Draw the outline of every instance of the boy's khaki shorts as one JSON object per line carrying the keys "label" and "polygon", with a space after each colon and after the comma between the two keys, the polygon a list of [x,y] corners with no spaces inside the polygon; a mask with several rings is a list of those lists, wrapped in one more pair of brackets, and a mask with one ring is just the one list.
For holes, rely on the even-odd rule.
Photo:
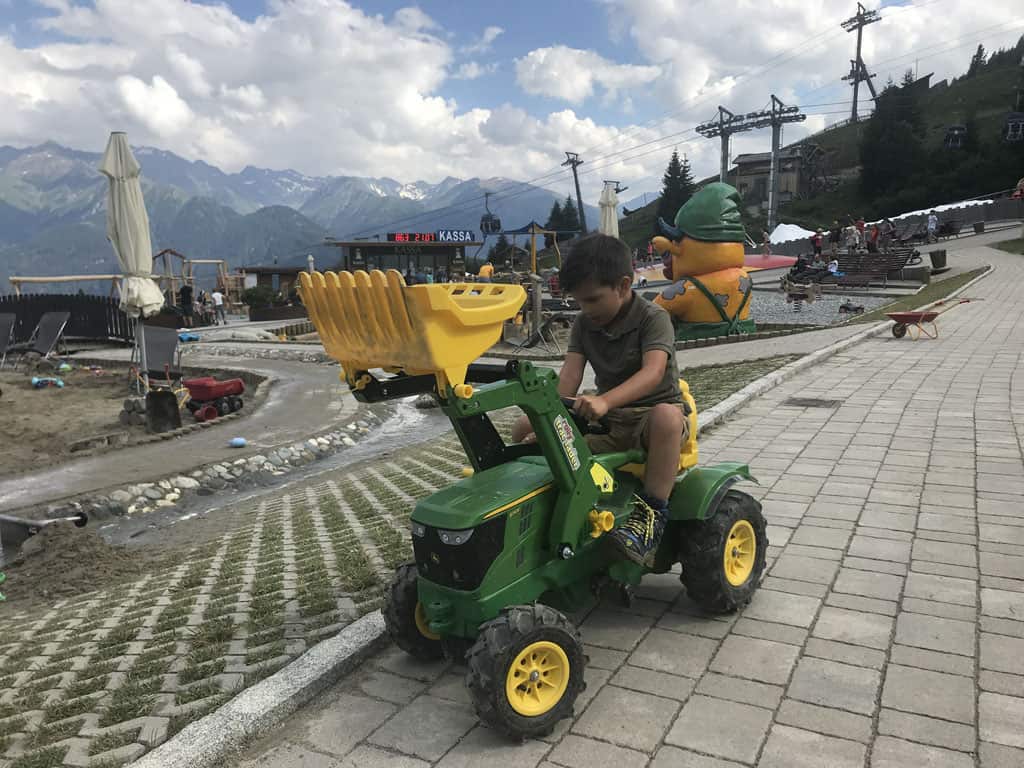
{"label": "boy's khaki shorts", "polygon": [[[609,434],[587,434],[585,438],[592,452],[596,454],[637,449],[646,450],[649,444],[650,416],[653,406],[614,408],[605,417],[610,429]],[[684,427],[680,447],[685,443],[689,435],[689,419],[686,415],[683,403],[674,404],[684,415]]]}

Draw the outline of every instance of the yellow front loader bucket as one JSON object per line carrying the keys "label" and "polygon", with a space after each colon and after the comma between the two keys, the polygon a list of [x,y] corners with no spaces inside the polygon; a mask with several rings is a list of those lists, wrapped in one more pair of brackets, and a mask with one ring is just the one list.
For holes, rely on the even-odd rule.
{"label": "yellow front loader bucket", "polygon": [[435,373],[439,392],[443,394],[450,385],[457,394],[463,394],[467,367],[500,339],[503,323],[517,314],[526,299],[525,290],[518,285],[462,283],[407,286],[397,270],[360,272],[300,273],[300,295],[320,336],[326,352],[342,365],[344,378],[353,388],[361,387],[355,372],[379,368],[394,371],[401,370],[411,375]]}

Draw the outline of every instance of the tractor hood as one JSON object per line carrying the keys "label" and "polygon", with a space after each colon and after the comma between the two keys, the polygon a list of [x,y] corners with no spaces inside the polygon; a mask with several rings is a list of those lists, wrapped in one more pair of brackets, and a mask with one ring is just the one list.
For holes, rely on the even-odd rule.
{"label": "tractor hood", "polygon": [[519,460],[505,463],[475,474],[433,494],[419,501],[412,515],[412,521],[431,527],[450,530],[459,530],[475,527],[484,521],[516,509],[520,504],[538,496],[552,488],[552,476],[546,465]]}

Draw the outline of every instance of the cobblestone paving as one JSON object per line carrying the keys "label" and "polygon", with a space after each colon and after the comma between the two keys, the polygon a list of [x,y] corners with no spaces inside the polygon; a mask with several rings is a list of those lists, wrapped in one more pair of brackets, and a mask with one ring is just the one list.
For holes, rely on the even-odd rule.
{"label": "cobblestone paving", "polygon": [[[760,398],[702,441],[702,459],[751,461],[770,525],[770,571],[752,604],[733,617],[698,616],[673,574],[646,579],[632,611],[603,606],[581,620],[590,660],[575,720],[563,722],[549,739],[511,745],[477,723],[458,669],[415,662],[393,649],[382,653],[240,758],[243,767],[510,766],[731,768],[754,765],[773,768],[1018,768],[1024,764],[1024,419],[1024,261],[986,249],[973,255],[994,263],[998,270],[970,292],[985,299],[944,316],[938,341],[878,338],[853,348]],[[785,402],[793,396],[840,400],[833,408],[798,408]]]}

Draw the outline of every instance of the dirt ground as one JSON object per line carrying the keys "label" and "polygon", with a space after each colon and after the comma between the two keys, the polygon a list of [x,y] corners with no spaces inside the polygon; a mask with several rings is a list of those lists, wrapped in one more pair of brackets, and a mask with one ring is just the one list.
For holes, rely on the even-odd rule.
{"label": "dirt ground", "polygon": [[77,369],[66,373],[56,374],[66,383],[64,388],[48,387],[37,390],[30,385],[32,372],[0,371],[0,476],[6,476],[61,462],[72,455],[70,446],[77,441],[101,435],[131,431],[132,435],[144,433],[142,426],[126,427],[118,422],[124,399],[130,395],[127,371],[118,370],[95,373],[87,369]]}
{"label": "dirt ground", "polygon": [[87,527],[79,528],[71,523],[58,523],[44,528],[36,535],[29,538],[21,548],[18,557],[4,568],[7,578],[0,591],[4,592],[12,605],[28,610],[40,605],[48,605],[58,599],[105,588],[129,578],[137,577],[166,562],[166,554],[148,548],[129,550],[107,544],[97,532]]}

